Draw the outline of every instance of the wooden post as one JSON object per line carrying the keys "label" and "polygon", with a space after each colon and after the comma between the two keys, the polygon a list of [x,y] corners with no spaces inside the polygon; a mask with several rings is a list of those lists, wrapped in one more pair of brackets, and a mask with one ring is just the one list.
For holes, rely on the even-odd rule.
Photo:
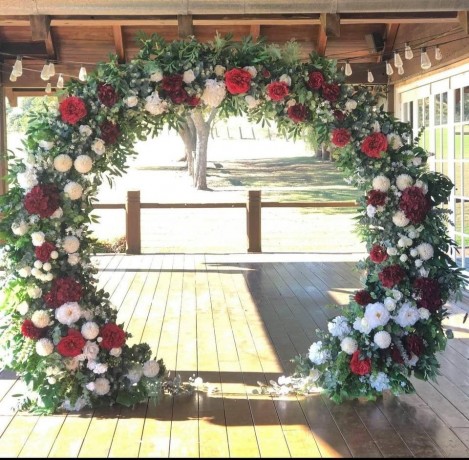
{"label": "wooden post", "polygon": [[140,199],[140,191],[127,191],[126,214],[126,236],[127,254],[141,254],[141,240]]}
{"label": "wooden post", "polygon": [[248,200],[246,204],[247,230],[247,235],[248,245],[247,252],[262,252],[261,245],[261,191],[250,190],[248,193]]}
{"label": "wooden post", "polygon": [[[5,89],[3,86],[0,86],[0,195],[4,195],[8,189],[6,178],[8,168],[6,156],[7,152],[7,135],[6,112]],[[0,68],[1,70],[1,63]]]}

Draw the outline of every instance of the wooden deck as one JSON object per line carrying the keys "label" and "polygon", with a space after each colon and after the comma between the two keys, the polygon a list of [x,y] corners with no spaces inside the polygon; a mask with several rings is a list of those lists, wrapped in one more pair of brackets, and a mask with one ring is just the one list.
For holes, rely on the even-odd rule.
{"label": "wooden deck", "polygon": [[414,381],[419,394],[397,398],[388,394],[374,402],[356,401],[337,406],[321,396],[272,398],[252,394],[257,381],[267,382],[291,370],[290,357],[306,351],[315,338],[315,328],[325,328],[329,318],[338,312],[326,306],[332,303],[345,304],[350,293],[359,287],[358,275],[353,269],[356,255],[309,254],[295,255],[284,254],[190,255],[161,254],[136,256],[110,255],[96,257],[101,269],[100,284],[109,291],[119,310],[119,318],[133,334],[133,342],[147,341],[163,357],[169,369],[178,371],[184,379],[196,373],[216,391],[201,391],[190,396],[166,397],[159,406],[140,405],[134,409],[114,408],[50,416],[36,416],[15,412],[13,395],[21,390],[21,383],[10,374],[0,374],[0,457],[382,457],[469,457],[469,327],[462,324],[464,311],[453,305],[449,321],[456,336],[440,359],[443,375],[436,384]]}

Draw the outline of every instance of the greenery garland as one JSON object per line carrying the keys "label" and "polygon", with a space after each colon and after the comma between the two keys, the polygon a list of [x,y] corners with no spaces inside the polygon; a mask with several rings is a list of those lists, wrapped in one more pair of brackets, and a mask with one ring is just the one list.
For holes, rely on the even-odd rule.
{"label": "greenery garland", "polygon": [[123,174],[136,141],[158,133],[165,124],[177,129],[189,113],[196,112],[205,117],[216,108],[222,116],[246,114],[254,122],[276,121],[279,131],[286,136],[301,136],[306,128],[313,129],[319,142],[330,141],[339,149],[338,166],[347,173],[350,182],[365,192],[360,201],[358,229],[371,255],[358,265],[364,272],[364,289],[354,295],[342,315],[329,322],[329,332],[320,332],[321,341],[313,344],[307,355],[297,357],[297,373],[283,382],[298,391],[308,391],[312,385],[320,385],[336,401],[359,396],[372,397],[389,388],[395,393],[411,391],[410,374],[432,379],[439,367],[434,353],[445,348],[446,339],[442,326],[445,301],[464,284],[462,274],[447,254],[454,244],[447,235],[448,211],[438,206],[447,201],[453,184],[443,175],[427,172],[427,153],[412,139],[410,127],[388,116],[368,89],[347,86],[335,63],[313,53],[307,62],[300,62],[297,43],[289,42],[283,49],[247,38],[240,42],[217,36],[212,43],[200,43],[193,39],[168,43],[158,36],[140,37],[141,50],[130,63],[121,65],[114,58],[98,67],[85,83],[71,81],[63,92],[58,111],[39,111],[31,114],[24,144],[25,159],[9,158],[9,192],[0,200],[4,269],[0,347],[2,366],[14,370],[27,383],[31,393],[23,399],[23,407],[48,414],[62,407],[77,410],[85,406],[121,404],[128,405],[161,395],[167,374],[162,360],[152,359],[148,344],[128,345],[129,334],[118,323],[107,293],[97,287],[96,268],[90,263],[95,247],[87,226],[93,221],[92,206],[102,181]]}

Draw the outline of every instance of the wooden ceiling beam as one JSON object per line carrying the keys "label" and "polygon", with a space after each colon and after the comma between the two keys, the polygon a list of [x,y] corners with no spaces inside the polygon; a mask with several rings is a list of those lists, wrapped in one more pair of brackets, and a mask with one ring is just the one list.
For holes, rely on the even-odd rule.
{"label": "wooden ceiling beam", "polygon": [[318,37],[316,45],[316,52],[321,56],[325,56],[326,49],[327,45],[327,37],[328,39],[326,32],[322,26],[319,29]]}
{"label": "wooden ceiling beam", "polygon": [[469,11],[459,11],[458,14],[458,20],[463,30],[466,34],[469,34]]}
{"label": "wooden ceiling beam", "polygon": [[316,44],[316,51],[320,56],[324,56],[326,52],[327,45],[327,41],[329,37],[340,37],[340,19],[339,15],[326,13],[322,13],[320,16],[320,24],[318,38]]}
{"label": "wooden ceiling beam", "polygon": [[193,22],[192,15],[178,15],[177,20],[178,18],[178,36],[180,39],[184,39],[188,37],[193,36],[194,34]]}
{"label": "wooden ceiling beam", "polygon": [[42,15],[31,15],[29,18],[31,30],[32,39],[35,43],[40,41],[44,42],[48,58],[52,59],[56,59],[56,53],[50,27],[51,20],[50,16]]}
{"label": "wooden ceiling beam", "polygon": [[250,27],[250,34],[253,39],[256,40],[259,38],[261,30],[261,25],[259,24],[252,24]]}
{"label": "wooden ceiling beam", "polygon": [[46,47],[44,42],[4,42],[0,44],[0,52],[8,54],[12,56],[24,55],[28,56],[32,56],[38,59],[46,59],[49,57],[47,52]]}
{"label": "wooden ceiling beam", "polygon": [[391,58],[395,43],[399,26],[399,24],[387,24],[386,29],[384,40],[384,46],[382,54],[382,60],[387,60]]}
{"label": "wooden ceiling beam", "polygon": [[114,25],[113,28],[113,35],[116,54],[118,58],[119,63],[126,63],[125,49],[123,37],[122,28],[120,25]]}

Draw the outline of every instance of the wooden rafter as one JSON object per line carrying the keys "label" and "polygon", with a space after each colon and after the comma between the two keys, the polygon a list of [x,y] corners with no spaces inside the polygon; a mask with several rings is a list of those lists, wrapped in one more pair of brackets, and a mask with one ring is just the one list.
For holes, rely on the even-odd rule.
{"label": "wooden rafter", "polygon": [[321,56],[324,56],[325,54],[326,49],[327,45],[327,37],[328,39],[326,32],[322,26],[320,26],[319,31],[318,37],[316,45],[316,49],[317,53]]}
{"label": "wooden rafter", "polygon": [[116,55],[117,53],[119,63],[125,63],[126,59],[125,53],[125,49],[123,37],[122,28],[120,25],[114,25],[113,28],[113,33]]}
{"label": "wooden rafter", "polygon": [[56,53],[50,28],[51,20],[50,16],[42,15],[31,15],[29,19],[30,21],[32,40],[34,42],[44,42],[47,54],[50,59],[56,59]]}
{"label": "wooden rafter", "polygon": [[316,44],[316,50],[319,55],[324,56],[326,51],[328,37],[340,37],[340,19],[339,15],[326,13],[320,14],[320,24],[318,36]]}
{"label": "wooden rafter", "polygon": [[469,11],[459,11],[458,14],[458,19],[461,26],[463,30],[466,34],[469,34]]}
{"label": "wooden rafter", "polygon": [[260,24],[252,24],[250,27],[250,34],[254,40],[258,39],[260,35],[260,28],[261,28]]}
{"label": "wooden rafter", "polygon": [[386,29],[384,40],[384,46],[382,54],[382,60],[389,60],[392,56],[392,51],[394,47],[399,27],[400,24],[396,23],[397,24],[387,24]]}
{"label": "wooden rafter", "polygon": [[181,40],[188,37],[194,35],[194,33],[192,15],[178,15],[178,36]]}

